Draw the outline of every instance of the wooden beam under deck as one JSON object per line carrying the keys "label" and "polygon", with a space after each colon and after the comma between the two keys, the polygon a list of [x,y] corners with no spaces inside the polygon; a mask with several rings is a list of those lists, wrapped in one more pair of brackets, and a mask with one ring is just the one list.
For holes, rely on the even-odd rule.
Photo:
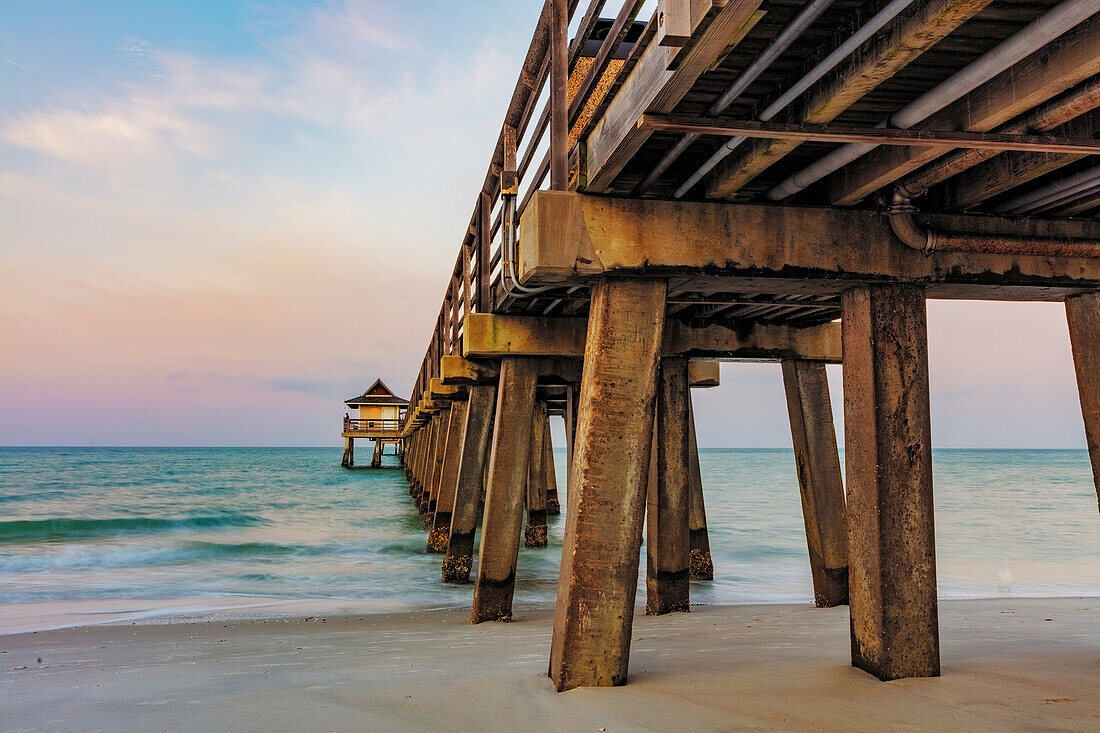
{"label": "wooden beam under deck", "polygon": [[[799,122],[821,124],[830,122],[876,87],[887,80],[984,8],[992,0],[917,0],[874,37],[849,57],[848,61],[818,82],[805,95],[806,102],[797,116]],[[716,167],[703,182],[708,198],[731,198],[746,184],[798,146],[799,141],[781,140],[750,141]]]}
{"label": "wooden beam under deck", "polygon": [[586,148],[587,191],[605,191],[626,164],[652,134],[653,130],[639,129],[635,123],[643,113],[665,114],[671,112],[720,53],[737,40],[744,26],[750,22],[762,0],[730,0],[714,16],[708,26],[694,31],[698,40],[675,67],[670,66],[681,54],[682,49],[651,43],[643,53],[637,64],[587,138]]}
{"label": "wooden beam under deck", "polygon": [[847,125],[825,125],[768,123],[753,121],[731,121],[682,116],[650,115],[640,116],[637,124],[639,128],[684,134],[839,143],[867,143],[911,147],[948,147],[994,151],[1017,151],[1089,155],[1100,153],[1100,142],[1089,138],[1074,138],[1051,135],[1031,135],[937,130],[858,127]]}
{"label": "wooden beam under deck", "polygon": [[[519,259],[520,281],[527,285],[574,282],[613,273],[663,277],[695,275],[711,291],[787,294],[838,294],[861,282],[913,282],[925,285],[931,298],[1034,301],[1061,301],[1070,295],[1100,289],[1100,259],[967,253],[937,251],[928,256],[901,243],[893,234],[886,216],[875,211],[703,202],[681,202],[600,197],[564,192],[538,192],[523,217]],[[929,216],[932,225],[944,231],[1007,232],[1020,235],[1100,238],[1100,222],[1076,220],[1025,220],[967,215]]]}
{"label": "wooden beam under deck", "polygon": [[[962,129],[978,132],[989,131],[1077,84],[1100,72],[1100,19],[1094,16],[1049,46],[1035,53],[920,123],[932,129]],[[889,147],[877,149],[827,178],[825,183],[833,203],[843,205],[853,204],[874,191],[948,152],[951,148],[920,148]]]}

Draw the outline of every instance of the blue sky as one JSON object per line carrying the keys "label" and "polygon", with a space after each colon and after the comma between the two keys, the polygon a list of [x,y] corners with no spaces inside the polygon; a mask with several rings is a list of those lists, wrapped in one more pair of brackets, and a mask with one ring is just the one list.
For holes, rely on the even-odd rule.
{"label": "blue sky", "polygon": [[[189,445],[334,445],[342,402],[379,376],[403,394],[411,385],[540,6],[536,0],[485,2],[9,2],[0,18],[0,444]],[[1083,439],[1063,311],[1059,304],[929,304],[934,443],[943,446],[1082,447]],[[728,365],[723,387],[696,398],[703,444],[762,447],[790,445],[778,365]],[[834,399],[839,416],[839,373],[834,371]]]}

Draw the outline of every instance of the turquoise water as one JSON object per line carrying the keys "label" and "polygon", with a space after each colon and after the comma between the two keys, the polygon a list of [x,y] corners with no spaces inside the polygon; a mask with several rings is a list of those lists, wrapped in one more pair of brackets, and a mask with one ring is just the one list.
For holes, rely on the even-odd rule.
{"label": "turquoise water", "polygon": [[[339,449],[196,449],[0,448],[0,631],[46,626],[101,613],[105,619],[300,602],[319,609],[335,603],[363,612],[468,606],[472,587],[439,583],[439,556],[424,553],[425,536],[400,470],[342,470]],[[939,582],[941,597],[1100,595],[1100,520],[1086,451],[1015,451],[943,450],[934,452]],[[703,450],[701,459],[716,580],[692,585],[692,601],[701,603],[811,602],[812,592],[792,453],[781,450]],[[549,604],[554,600],[564,517],[551,518],[549,549],[521,551],[517,576],[516,605]],[[557,453],[558,475],[564,493],[564,454]]]}

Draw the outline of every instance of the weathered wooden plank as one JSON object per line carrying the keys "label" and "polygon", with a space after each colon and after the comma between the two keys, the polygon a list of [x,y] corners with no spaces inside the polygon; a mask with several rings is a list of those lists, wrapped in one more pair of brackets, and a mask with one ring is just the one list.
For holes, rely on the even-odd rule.
{"label": "weathered wooden plank", "polygon": [[761,0],[731,0],[715,16],[698,41],[674,69],[668,67],[681,49],[650,43],[588,137],[586,143],[587,191],[605,191],[622,168],[652,134],[650,130],[638,129],[636,122],[643,113],[668,114],[720,53],[736,39],[741,29],[761,4]]}
{"label": "weathered wooden plank", "polygon": [[[1065,155],[1050,153],[1020,153],[1000,155],[945,182],[942,187],[941,198],[946,209],[966,209],[988,199],[1081,159],[1081,155]],[[1096,112],[1079,117],[1053,131],[1078,137],[1093,137],[1100,133],[1100,113]]]}
{"label": "weathered wooden plank", "polygon": [[899,129],[830,125],[767,123],[752,121],[719,121],[703,118],[646,114],[637,123],[640,128],[683,134],[839,143],[867,143],[911,147],[948,147],[994,151],[1015,151],[1089,155],[1100,153],[1100,142],[1084,137],[1057,135],[1036,135],[982,132],[951,131],[927,129]]}
{"label": "weathered wooden plank", "polygon": [[[806,94],[807,102],[797,116],[799,121],[809,123],[827,123],[934,45],[987,5],[992,0],[917,0],[867,43],[855,52],[846,63],[817,83]],[[703,181],[707,198],[731,198],[742,187],[799,145],[799,141],[781,140],[750,141],[720,163]]]}
{"label": "weathered wooden plank", "polygon": [[[930,129],[963,129],[976,132],[988,131],[1086,79],[1100,71],[1100,18],[1094,18],[1078,26],[1054,43],[1016,64],[960,99],[924,120],[921,125]],[[853,204],[878,189],[948,152],[950,148],[891,148],[878,149],[836,172],[826,180],[831,202],[841,205]]]}

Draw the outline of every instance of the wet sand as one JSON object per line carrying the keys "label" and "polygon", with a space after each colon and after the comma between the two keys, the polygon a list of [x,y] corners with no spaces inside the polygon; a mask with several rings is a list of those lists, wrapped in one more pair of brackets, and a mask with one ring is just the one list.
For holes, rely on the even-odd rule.
{"label": "wet sand", "polygon": [[1066,599],[951,601],[940,604],[943,677],[884,683],[848,665],[848,608],[816,609],[800,606],[693,607],[691,614],[636,618],[628,686],[555,693],[546,675],[553,611],[518,609],[514,623],[469,625],[466,611],[96,626],[0,636],[0,730],[280,730],[323,731],[378,730],[711,730],[792,728],[818,730],[932,729],[937,730],[1099,730],[1100,723],[1100,598]]}

